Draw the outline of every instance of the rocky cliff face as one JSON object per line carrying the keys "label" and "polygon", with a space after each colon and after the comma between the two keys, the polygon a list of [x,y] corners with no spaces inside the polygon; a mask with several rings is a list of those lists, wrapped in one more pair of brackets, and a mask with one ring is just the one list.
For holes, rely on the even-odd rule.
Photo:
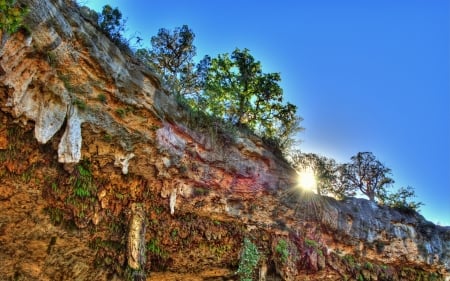
{"label": "rocky cliff face", "polygon": [[32,9],[27,18],[30,33],[19,32],[9,37],[0,50],[0,257],[1,280],[239,280],[236,270],[245,266],[241,258],[245,238],[255,244],[259,252],[259,261],[250,271],[257,280],[442,280],[450,278],[450,228],[435,226],[416,213],[407,214],[373,204],[363,199],[336,200],[295,191],[295,172],[257,138],[238,131],[226,132],[217,122],[199,119],[162,88],[157,77],[98,31],[88,9],[78,7],[68,0],[21,0]]}

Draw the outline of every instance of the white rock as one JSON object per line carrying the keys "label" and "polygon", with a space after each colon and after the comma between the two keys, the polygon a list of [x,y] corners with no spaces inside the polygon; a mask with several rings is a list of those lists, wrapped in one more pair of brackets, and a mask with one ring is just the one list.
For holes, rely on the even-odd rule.
{"label": "white rock", "polygon": [[73,106],[69,106],[68,113],[68,118],[65,131],[62,137],[58,147],[58,161],[61,163],[78,163],[81,158],[81,150],[82,140],[81,129],[81,125],[83,121],[78,114],[77,108]]}
{"label": "white rock", "polygon": [[115,156],[115,161],[114,165],[117,167],[122,167],[122,173],[126,175],[127,173],[128,175],[129,160],[130,160],[136,155],[133,153],[131,153],[127,155],[117,154]]}
{"label": "white rock", "polygon": [[170,211],[171,215],[173,215],[175,210],[176,201],[177,197],[177,190],[178,189],[174,188],[171,193],[170,195],[169,202]]}

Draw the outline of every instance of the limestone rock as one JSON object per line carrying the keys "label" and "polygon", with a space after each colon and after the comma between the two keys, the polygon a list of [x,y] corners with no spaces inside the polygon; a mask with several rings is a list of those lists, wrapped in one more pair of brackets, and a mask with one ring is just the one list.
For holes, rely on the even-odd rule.
{"label": "limestone rock", "polygon": [[[96,26],[94,14],[85,8],[81,9],[72,1],[54,0],[17,0],[31,8],[27,20],[31,35],[19,32],[10,36],[0,51],[0,173],[0,237],[0,276],[10,279],[49,280],[118,280],[124,277],[127,266],[142,278],[151,270],[147,280],[231,280],[239,278],[235,275],[244,236],[253,237],[266,259],[260,266],[260,279],[309,280],[334,280],[368,278],[375,280],[428,280],[448,277],[450,270],[450,228],[433,225],[417,213],[404,213],[361,199],[337,200],[298,193],[292,188],[295,184],[295,171],[256,137],[239,131],[233,136],[204,133],[189,124],[189,115],[163,87],[157,77],[126,52],[114,45]],[[290,254],[285,261],[277,251],[277,243],[282,236],[288,248],[279,250]],[[68,233],[66,220],[82,228]],[[16,136],[8,131],[19,126],[25,131]],[[72,168],[64,171],[58,161]],[[34,125],[34,138],[28,135]]]}

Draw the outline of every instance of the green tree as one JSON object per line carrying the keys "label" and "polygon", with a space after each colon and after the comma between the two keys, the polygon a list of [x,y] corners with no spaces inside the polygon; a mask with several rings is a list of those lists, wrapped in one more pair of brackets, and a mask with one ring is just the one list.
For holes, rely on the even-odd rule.
{"label": "green tree", "polygon": [[231,55],[224,54],[212,59],[205,85],[206,109],[212,114],[241,127],[247,127],[262,137],[271,140],[275,140],[280,148],[286,147],[292,139],[292,135],[302,129],[299,125],[301,118],[296,115],[296,106],[290,103],[283,104],[283,92],[279,84],[281,78],[279,73],[263,73],[261,63],[255,60],[248,50],[235,49]]}
{"label": "green tree", "polygon": [[394,180],[388,176],[391,174],[391,169],[386,167],[370,152],[360,152],[351,157],[352,162],[343,166],[345,181],[347,181],[349,186],[357,189],[368,197],[370,201],[375,201],[375,198],[379,199],[383,199],[386,194],[386,188],[394,182]]}
{"label": "green tree", "polygon": [[178,94],[183,96],[199,91],[197,87],[195,64],[193,59],[196,54],[196,47],[192,44],[195,38],[195,34],[186,24],[181,27],[177,27],[173,31],[163,28],[159,29],[157,35],[151,38],[152,49],[139,49],[136,54],[140,59],[161,76],[165,84]]}
{"label": "green tree", "polygon": [[26,7],[18,5],[15,0],[0,0],[0,28],[2,35],[0,47],[4,46],[9,35],[10,35],[18,31],[19,28],[23,26],[23,22],[24,18],[29,11]]}
{"label": "green tree", "polygon": [[422,202],[417,202],[410,199],[416,197],[414,189],[409,186],[405,188],[402,187],[394,193],[386,194],[382,199],[382,201],[385,205],[402,210],[409,211],[411,210],[418,211],[420,207],[424,205]]}
{"label": "green tree", "polygon": [[122,14],[118,8],[113,8],[109,5],[105,5],[102,10],[102,12],[98,14],[98,23],[100,28],[114,43],[119,44],[124,44],[124,41],[122,33],[125,31],[125,21],[122,17]]}

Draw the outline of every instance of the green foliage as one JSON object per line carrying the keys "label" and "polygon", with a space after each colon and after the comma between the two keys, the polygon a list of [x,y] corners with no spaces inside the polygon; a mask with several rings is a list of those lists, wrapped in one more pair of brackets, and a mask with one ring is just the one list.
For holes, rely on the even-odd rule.
{"label": "green foliage", "polygon": [[99,94],[97,97],[98,101],[99,101],[104,104],[107,102],[107,99],[105,94]]}
{"label": "green foliage", "polygon": [[2,46],[6,35],[10,35],[18,31],[21,26],[22,28],[24,18],[28,13],[30,9],[18,5],[15,0],[0,0],[0,28],[3,34],[1,35],[3,36],[2,41]]}
{"label": "green foliage", "polygon": [[151,38],[152,49],[140,49],[136,52],[136,56],[159,74],[165,84],[178,95],[186,95],[196,91],[195,66],[193,59],[196,54],[196,47],[192,44],[195,37],[193,32],[186,24],[181,27],[177,27],[173,31],[163,28],[159,29],[157,35]]}
{"label": "green foliage", "polygon": [[158,74],[165,85],[179,97],[180,105],[188,109],[202,120],[220,121],[224,124],[229,124],[250,130],[264,139],[266,143],[283,151],[294,143],[293,135],[302,129],[299,125],[301,118],[296,115],[296,106],[290,103],[283,103],[283,91],[279,85],[281,78],[279,73],[263,73],[261,63],[253,58],[248,49],[241,50],[237,49],[230,55],[224,54],[212,59],[206,55],[196,66],[193,59],[196,54],[196,49],[192,42],[196,36],[186,24],[171,31],[163,28],[159,30],[157,35],[151,38],[152,49],[139,49],[135,55]]}
{"label": "green foliage", "polygon": [[110,134],[106,133],[105,133],[103,137],[103,140],[107,142],[111,142],[113,138]]}
{"label": "green foliage", "polygon": [[275,248],[276,253],[277,253],[280,258],[280,260],[283,264],[287,262],[289,254],[288,244],[287,244],[286,240],[282,239],[280,239],[277,244]]}
{"label": "green foliage", "polygon": [[90,164],[86,161],[82,161],[76,166],[75,177],[73,181],[73,186],[74,190],[73,191],[75,195],[81,198],[91,197],[95,191],[96,192],[97,187],[95,186],[90,169]]}
{"label": "green foliage", "polygon": [[374,267],[372,263],[368,262],[365,263],[365,268],[369,270],[373,270]]}
{"label": "green foliage", "polygon": [[316,241],[306,238],[305,237],[305,241],[304,241],[306,246],[315,249],[313,250],[321,256],[323,256],[323,253],[321,249],[320,250],[320,245]]}
{"label": "green foliage", "polygon": [[161,257],[165,257],[167,256],[167,252],[163,250],[159,244],[159,240],[157,239],[151,239],[147,244],[147,250],[152,254]]}
{"label": "green foliage", "polygon": [[412,200],[410,199],[416,197],[414,189],[409,186],[405,188],[403,187],[393,193],[383,195],[382,202],[387,206],[398,209],[405,212],[415,211],[419,211],[420,206],[425,205],[421,202],[410,201]]}
{"label": "green foliage", "polygon": [[59,189],[57,184],[53,182],[52,184],[51,182],[51,188],[54,193],[59,193]]}
{"label": "green foliage", "polygon": [[76,98],[73,103],[75,105],[81,110],[83,111],[87,109],[87,106],[85,102],[84,101],[77,98]]}
{"label": "green foliage", "polygon": [[122,14],[118,8],[113,8],[109,5],[105,5],[102,10],[102,12],[98,14],[98,24],[101,30],[115,43],[121,44],[125,42],[123,38],[122,33],[125,29],[125,20],[122,19]]}
{"label": "green foliage", "polygon": [[126,114],[126,111],[124,110],[125,109],[119,108],[114,111],[122,118],[124,118]]}
{"label": "green foliage", "polygon": [[263,73],[261,63],[255,60],[248,50],[235,49],[231,55],[224,54],[212,59],[205,83],[204,102],[201,107],[211,114],[238,126],[248,128],[260,136],[268,140],[276,140],[276,144],[282,149],[288,146],[293,134],[301,130],[299,124],[301,120],[296,114],[296,106],[290,103],[283,104],[283,92],[279,84],[281,78],[279,73]]}
{"label": "green foliage", "polygon": [[393,179],[389,177],[391,170],[383,165],[371,152],[360,152],[351,157],[352,162],[343,166],[344,176],[349,190],[356,188],[368,197],[370,201],[375,201],[375,198],[382,199],[385,197],[387,187],[394,183]]}
{"label": "green foliage", "polygon": [[254,244],[247,238],[245,238],[238,269],[236,273],[240,276],[240,281],[251,281],[255,270],[259,262],[260,256],[259,252],[255,244]]}
{"label": "green foliage", "polygon": [[306,238],[305,241],[305,245],[312,248],[318,248],[318,243],[316,241],[312,240]]}
{"label": "green foliage", "polygon": [[344,259],[351,268],[355,267],[355,260],[353,256],[352,255],[348,255],[348,254],[344,256]]}

